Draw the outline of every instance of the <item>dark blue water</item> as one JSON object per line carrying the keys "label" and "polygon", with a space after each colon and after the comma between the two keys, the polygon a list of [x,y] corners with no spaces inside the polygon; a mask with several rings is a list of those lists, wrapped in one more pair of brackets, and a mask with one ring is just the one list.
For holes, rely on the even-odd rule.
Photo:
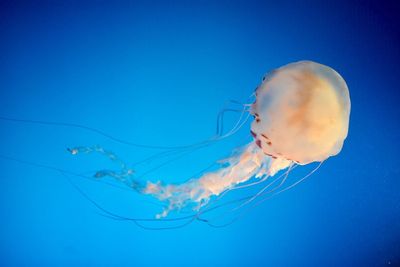
{"label": "dark blue water", "polygon": [[[341,153],[325,162],[314,175],[294,188],[262,203],[227,227],[215,229],[198,220],[180,229],[164,231],[144,230],[133,223],[107,218],[72,185],[77,186],[103,207],[126,216],[152,218],[160,209],[149,199],[130,191],[30,164],[35,163],[90,176],[98,169],[117,167],[98,155],[69,155],[65,148],[77,145],[100,145],[116,153],[127,162],[137,162],[158,151],[123,145],[88,130],[71,127],[0,121],[0,155],[30,162],[29,164],[0,158],[0,219],[0,262],[2,266],[125,265],[139,266],[400,266],[400,175],[398,153],[400,146],[399,69],[400,51],[398,15],[400,10],[395,1],[380,3],[357,2],[335,3],[312,2],[298,3],[275,1],[268,2],[208,1],[178,3],[92,2],[13,3],[2,0],[0,7],[0,116],[15,118],[80,124],[98,129],[122,139],[144,144],[168,146],[183,145],[203,140],[215,134],[217,114],[231,98],[244,103],[267,71],[291,62],[306,59],[326,64],[337,70],[347,80],[352,102],[349,134]],[[216,145],[185,155],[174,162],[140,177],[144,180],[174,182],[184,181],[217,160],[229,155],[233,149],[251,141],[249,120],[236,135]],[[229,112],[224,121],[224,129],[232,127],[239,114]],[[144,173],[162,163],[163,159],[140,166],[138,172]],[[312,165],[294,173],[292,178],[312,170]],[[242,197],[245,192],[232,192],[231,199]],[[228,107],[239,107],[231,103]]]}

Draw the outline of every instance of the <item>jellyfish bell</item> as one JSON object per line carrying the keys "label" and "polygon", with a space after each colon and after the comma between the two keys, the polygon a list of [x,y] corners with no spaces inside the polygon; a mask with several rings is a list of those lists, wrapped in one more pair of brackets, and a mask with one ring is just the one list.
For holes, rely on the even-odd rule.
{"label": "jellyfish bell", "polygon": [[256,117],[251,126],[251,130],[257,144],[266,155],[276,158],[284,158],[302,165],[314,162],[320,162],[339,153],[347,136],[350,110],[350,101],[348,89],[344,80],[336,71],[329,67],[312,61],[301,61],[286,65],[271,72],[267,75],[256,91],[256,99],[250,111]]}

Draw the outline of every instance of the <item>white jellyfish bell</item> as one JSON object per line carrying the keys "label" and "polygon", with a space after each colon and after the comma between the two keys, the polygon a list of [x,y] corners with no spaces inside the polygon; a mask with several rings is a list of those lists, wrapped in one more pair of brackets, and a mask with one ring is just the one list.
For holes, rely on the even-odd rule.
{"label": "white jellyfish bell", "polygon": [[252,113],[255,117],[252,127],[252,132],[257,144],[266,155],[277,158],[283,158],[302,165],[314,162],[320,162],[339,153],[347,136],[350,110],[350,100],[347,85],[341,76],[330,67],[310,61],[300,61],[280,68],[269,73],[256,91],[256,100],[252,107]]}
{"label": "white jellyfish bell", "polygon": [[[170,184],[162,182],[143,182],[135,177],[135,172],[129,168],[112,153],[98,147],[78,147],[70,149],[71,154],[96,152],[107,155],[111,160],[120,162],[123,170],[117,171],[98,171],[94,177],[110,176],[124,183],[142,194],[150,195],[165,203],[165,209],[155,217],[160,218],[167,216],[172,210],[178,210],[189,206],[198,211],[208,204],[210,199],[221,196],[231,190],[249,186],[270,180],[277,172],[285,169],[289,170],[295,165],[303,165],[315,162],[322,162],[340,152],[348,131],[350,108],[350,101],[348,89],[344,80],[336,71],[329,67],[312,61],[299,61],[276,69],[267,74],[255,92],[256,99],[248,111],[254,118],[251,127],[251,133],[255,140],[242,148],[239,152],[225,160],[217,170],[205,173],[198,177],[194,177],[181,184]],[[220,136],[204,142],[213,142],[221,139],[225,136]],[[245,202],[253,201],[257,194]],[[272,184],[267,182],[263,190]]]}

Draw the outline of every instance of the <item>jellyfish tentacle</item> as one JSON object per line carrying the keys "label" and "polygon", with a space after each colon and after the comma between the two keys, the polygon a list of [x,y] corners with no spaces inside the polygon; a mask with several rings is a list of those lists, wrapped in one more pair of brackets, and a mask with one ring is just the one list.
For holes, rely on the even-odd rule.
{"label": "jellyfish tentacle", "polygon": [[101,155],[105,156],[111,161],[120,165],[120,170],[116,171],[105,169],[100,170],[96,171],[93,177],[100,179],[106,177],[111,177],[120,182],[126,185],[135,189],[139,188],[139,183],[132,178],[135,172],[133,169],[129,168],[127,164],[114,153],[108,150],[106,150],[100,146],[96,145],[97,146],[87,147],[82,146],[71,148],[66,148],[72,155],[76,155],[79,153],[83,153],[87,154],[92,153],[97,153]]}
{"label": "jellyfish tentacle", "polygon": [[[270,190],[265,192],[265,190],[269,188],[279,181],[281,180],[280,185],[284,183],[282,180],[284,180],[288,173],[286,170],[285,172],[281,174],[276,177],[272,177],[272,179],[266,179],[263,181],[269,181],[269,182],[262,190],[255,194],[235,200],[216,206],[216,208],[223,207],[221,206],[228,205],[232,205],[238,202],[240,203],[238,207],[233,208],[208,220],[210,223],[215,220],[223,218],[232,213],[244,207],[246,202],[249,203],[256,198],[269,193],[276,189],[278,186]],[[293,165],[295,166],[291,169],[293,170],[297,165]],[[230,190],[232,190],[236,189],[235,187]],[[212,209],[214,208],[208,208],[210,209],[208,210]],[[268,177],[271,178],[271,176]]]}
{"label": "jellyfish tentacle", "polygon": [[111,160],[112,161],[120,165],[122,169],[126,169],[127,168],[127,164],[114,153],[111,151],[106,150],[102,147],[98,145],[94,145],[96,146],[80,146],[71,148],[67,148],[67,152],[68,151],[73,155],[75,155],[83,153],[87,154],[92,153],[97,153],[105,156]]}
{"label": "jellyfish tentacle", "polygon": [[[193,215],[184,216],[173,218],[162,218],[158,219],[150,218],[133,218],[119,215],[107,210],[98,203],[92,199],[85,193],[81,189],[77,189],[80,194],[85,195],[84,197],[90,201],[99,211],[103,212],[102,216],[105,216],[111,219],[123,221],[130,221],[136,225],[144,229],[149,230],[163,230],[174,229],[186,226],[195,221],[211,224],[211,221],[199,217],[211,211],[218,209],[227,205],[231,205],[240,201],[246,200],[250,196],[235,200],[212,207],[204,209],[198,212]],[[22,164],[29,165],[40,168],[43,168],[56,171],[60,173],[65,177],[67,177],[70,181],[69,175],[87,179],[91,181],[101,181],[106,184],[110,186],[116,187],[122,190],[130,190],[125,187],[119,187],[118,185],[106,182],[105,180],[93,180],[90,176],[86,176],[82,175],[55,167],[45,165],[28,161],[21,160],[6,156],[0,155],[4,160],[10,160],[18,162]],[[181,221],[185,220],[188,221],[177,226],[171,227],[149,227],[142,225],[142,222],[156,222],[161,223],[173,221]],[[79,187],[75,183],[74,188]]]}
{"label": "jellyfish tentacle", "polygon": [[[272,184],[268,184],[263,188],[256,194],[251,198],[243,203],[237,207],[234,208],[233,211],[237,210],[247,205],[259,197],[263,192],[269,188]],[[286,181],[292,168],[293,164],[294,163],[291,163],[287,170],[286,170],[282,180],[281,181],[277,187],[278,188],[282,186]]]}
{"label": "jellyfish tentacle", "polygon": [[[257,197],[259,197],[265,195],[267,196],[254,203],[249,207],[248,208],[241,211],[238,215],[228,222],[224,224],[219,225],[215,224],[212,223],[212,220],[208,220],[208,225],[212,227],[219,228],[225,227],[230,225],[241,218],[255,208],[267,200],[271,199],[271,198],[276,196],[283,192],[288,190],[296,186],[308,178],[313,174],[320,168],[323,163],[323,161],[321,161],[316,167],[307,174],[298,180],[294,183],[276,192],[275,191],[281,187],[279,186],[268,191],[264,192]],[[280,185],[285,183],[283,183],[281,181]],[[240,200],[242,200],[247,199],[245,198],[244,198]],[[248,200],[250,198],[248,197],[247,197]],[[223,216],[219,216],[217,217],[221,217]],[[255,196],[250,196],[253,197]]]}
{"label": "jellyfish tentacle", "polygon": [[[182,150],[174,150],[166,151],[154,154],[143,160],[134,163],[131,165],[136,166],[141,165],[162,157],[169,157],[177,155],[177,156],[164,162],[159,164],[144,172],[140,177],[140,178],[152,172],[189,154],[194,152],[199,149],[209,146],[216,142],[226,138],[232,135],[238,131],[247,121],[250,115],[244,108],[240,111],[241,115],[238,119],[233,127],[227,133],[223,135],[217,136],[213,139],[210,139],[187,148]],[[243,118],[245,113],[248,113],[246,117]]]}
{"label": "jellyfish tentacle", "polygon": [[269,166],[272,175],[278,171],[287,167],[290,161],[282,160],[272,161],[263,154],[253,142],[244,147],[242,151],[236,153],[226,160],[225,166],[215,171],[203,174],[200,178],[193,178],[183,183],[175,185],[171,184],[165,185],[159,182],[155,183],[148,182],[143,191],[144,194],[149,194],[157,198],[161,201],[166,201],[169,205],[167,212],[174,210],[178,210],[182,207],[190,204],[197,205],[197,209],[204,207],[212,197],[216,197],[228,190],[248,181],[254,177],[261,177],[264,173],[265,166]]}
{"label": "jellyfish tentacle", "polygon": [[[223,134],[222,136],[222,132],[220,130],[220,126],[218,125],[223,125],[223,118],[218,118],[217,121],[217,126],[216,135],[202,142],[189,146],[184,149],[175,149],[156,153],[144,159],[134,163],[133,166],[144,164],[159,158],[166,157],[174,155],[174,154],[183,153],[190,149],[195,150],[205,147],[217,141],[219,141],[229,136]],[[230,137],[231,135],[239,130],[238,127],[240,127],[244,124],[242,120],[243,119],[243,115],[240,116],[240,117],[232,128],[229,132],[228,131]],[[244,113],[244,109],[242,110],[231,110],[234,111]],[[220,113],[224,113],[223,109]]]}
{"label": "jellyfish tentacle", "polygon": [[306,175],[294,183],[285,188],[284,188],[279,191],[274,193],[274,195],[277,195],[292,188],[296,186],[305,180],[317,171],[322,165],[324,161],[321,161],[315,168]]}
{"label": "jellyfish tentacle", "polygon": [[167,146],[151,145],[136,143],[116,137],[99,129],[85,125],[80,124],[76,123],[72,123],[52,121],[41,120],[25,119],[15,118],[4,116],[0,116],[1,121],[17,123],[32,124],[52,126],[61,127],[66,127],[80,129],[95,133],[113,141],[122,144],[135,147],[151,149],[169,150],[172,149],[184,149],[192,145],[174,146]]}
{"label": "jellyfish tentacle", "polygon": [[162,146],[148,145],[136,143],[116,137],[110,134],[96,128],[80,124],[74,123],[58,122],[54,121],[36,120],[25,119],[13,118],[4,116],[0,116],[0,120],[5,121],[19,123],[33,124],[42,125],[62,127],[65,127],[81,129],[98,134],[99,135],[118,143],[130,146],[142,148],[153,149],[173,149],[177,147],[166,146]]}

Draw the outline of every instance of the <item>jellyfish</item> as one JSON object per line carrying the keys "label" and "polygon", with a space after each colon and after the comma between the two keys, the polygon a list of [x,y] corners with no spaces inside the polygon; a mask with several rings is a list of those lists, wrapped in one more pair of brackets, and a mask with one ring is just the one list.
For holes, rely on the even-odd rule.
{"label": "jellyfish", "polygon": [[[150,196],[165,204],[164,209],[155,215],[158,220],[167,216],[173,211],[177,211],[189,207],[194,211],[198,212],[205,208],[211,200],[217,199],[232,190],[250,186],[265,182],[266,186],[259,192],[245,201],[242,205],[249,203],[260,195],[272,184],[271,180],[278,172],[286,170],[280,181],[281,186],[284,182],[289,172],[296,166],[306,165],[315,162],[321,163],[340,152],[348,132],[350,109],[350,101],[349,92],[345,81],[336,71],[329,67],[312,61],[299,61],[278,68],[265,75],[261,83],[254,92],[255,99],[253,103],[244,105],[246,113],[254,118],[250,130],[252,141],[238,150],[229,157],[219,161],[219,167],[215,170],[202,173],[199,177],[193,177],[180,184],[171,184],[160,181],[144,181],[135,176],[135,171],[131,169],[113,153],[97,146],[93,147],[80,147],[70,148],[69,152],[74,155],[85,153],[99,153],[104,155],[121,166],[120,171],[100,170],[94,176],[98,178],[109,176],[123,183],[141,194]],[[197,148],[222,139],[234,133],[244,123],[240,122],[238,127],[234,127],[228,134],[216,136],[206,141],[182,148]]]}
{"label": "jellyfish", "polygon": [[[168,183],[163,180],[155,181],[145,178],[152,170],[139,174],[136,169],[113,152],[98,145],[69,147],[67,151],[73,156],[96,153],[105,157],[118,166],[117,169],[99,169],[90,177],[55,167],[1,155],[0,158],[51,170],[57,171],[67,177],[73,175],[110,184],[108,179],[125,189],[135,191],[141,195],[155,199],[162,207],[158,213],[154,214],[154,218],[134,218],[118,215],[102,207],[77,185],[71,183],[82,195],[99,209],[106,216],[118,220],[128,220],[145,229],[173,229],[177,227],[163,227],[157,228],[145,227],[138,222],[155,221],[159,222],[189,220],[183,226],[195,220],[205,222],[214,227],[203,215],[226,204],[241,203],[231,210],[238,210],[252,203],[254,205],[297,185],[316,171],[323,162],[340,152],[348,132],[351,103],[348,88],[344,79],[333,68],[311,61],[298,61],[275,69],[266,74],[251,96],[252,100],[244,104],[233,102],[240,105],[241,109],[224,109],[218,114],[216,134],[208,139],[194,144],[176,147],[139,144],[121,139],[95,128],[78,124],[37,120],[19,119],[0,116],[0,120],[5,122],[39,124],[44,126],[77,128],[95,133],[114,141],[128,146],[162,150],[138,163],[144,163],[159,158],[174,157],[154,168],[158,168],[185,155],[230,137],[245,125],[249,118],[253,118],[250,129],[251,142],[237,149],[229,156],[217,162],[217,169],[203,171],[181,183]],[[231,191],[244,188],[252,188],[261,185],[263,187],[256,193],[229,203],[214,205],[222,198]],[[318,163],[314,170],[286,186],[289,175],[295,167]],[[241,115],[228,132],[222,130],[224,114],[229,111],[237,111]],[[170,218],[171,214],[190,210],[193,215]],[[252,202],[263,196],[256,204]]]}

